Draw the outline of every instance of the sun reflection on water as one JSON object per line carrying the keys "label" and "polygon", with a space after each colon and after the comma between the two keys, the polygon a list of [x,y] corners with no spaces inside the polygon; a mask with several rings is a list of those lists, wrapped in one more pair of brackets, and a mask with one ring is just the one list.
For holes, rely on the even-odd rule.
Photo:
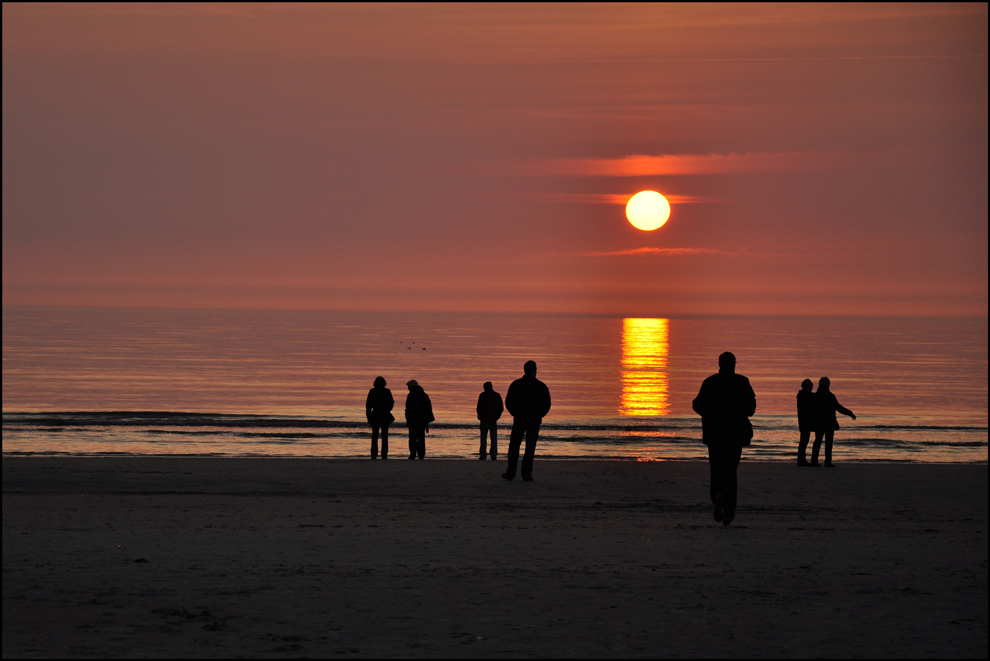
{"label": "sun reflection on water", "polygon": [[669,320],[653,318],[624,318],[623,322],[622,343],[622,389],[619,413],[624,416],[662,416],[670,413],[669,396],[668,357],[669,351]]}

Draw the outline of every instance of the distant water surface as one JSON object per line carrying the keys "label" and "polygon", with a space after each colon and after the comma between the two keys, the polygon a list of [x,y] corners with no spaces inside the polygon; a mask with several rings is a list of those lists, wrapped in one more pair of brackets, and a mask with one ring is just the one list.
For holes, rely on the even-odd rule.
{"label": "distant water surface", "polygon": [[[362,406],[375,375],[385,376],[397,402],[396,416],[401,422],[406,380],[416,378],[431,396],[437,419],[426,442],[429,456],[468,457],[477,455],[476,403],[483,381],[491,380],[502,395],[528,359],[536,360],[555,401],[538,446],[541,456],[680,459],[704,457],[699,420],[689,407],[703,379],[717,369],[717,354],[730,349],[738,357],[738,371],[750,378],[758,398],[755,440],[746,454],[750,459],[793,459],[797,440],[795,396],[803,379],[829,376],[840,402],[857,413],[857,421],[840,418],[835,460],[987,462],[987,320],[820,318],[662,319],[441,314],[171,310],[5,307],[3,311],[3,453],[365,456],[369,444]],[[392,456],[402,457],[406,430],[396,425],[391,438]],[[500,440],[504,455],[510,420],[506,414]]]}

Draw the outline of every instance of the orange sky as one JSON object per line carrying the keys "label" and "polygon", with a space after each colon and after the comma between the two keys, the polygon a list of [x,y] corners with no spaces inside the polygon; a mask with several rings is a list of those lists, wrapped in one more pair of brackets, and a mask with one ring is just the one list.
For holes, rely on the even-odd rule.
{"label": "orange sky", "polygon": [[[650,316],[689,314],[780,314],[987,315],[988,136],[987,5],[522,5],[187,6],[3,4],[3,304],[32,304],[560,312]],[[642,189],[660,190],[674,202],[670,222],[652,234],[634,230],[624,219],[622,200]]]}

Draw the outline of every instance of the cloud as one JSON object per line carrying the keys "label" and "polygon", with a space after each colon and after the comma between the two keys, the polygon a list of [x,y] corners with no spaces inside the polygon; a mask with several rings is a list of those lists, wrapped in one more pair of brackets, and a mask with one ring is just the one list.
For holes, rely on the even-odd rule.
{"label": "cloud", "polygon": [[[615,194],[553,193],[541,193],[535,195],[539,198],[549,202],[585,204],[600,204],[625,206],[630,198],[634,193]],[[710,203],[717,200],[697,196],[679,195],[668,194],[664,193],[664,197],[672,204]]]}
{"label": "cloud", "polygon": [[645,247],[633,249],[616,251],[597,251],[583,252],[559,254],[559,256],[574,257],[606,257],[629,256],[666,255],[683,255],[716,254],[722,255],[739,254],[730,252],[711,249],[697,248],[666,248]]}
{"label": "cloud", "polygon": [[525,173],[546,176],[602,176],[625,177],[664,175],[726,174],[795,171],[811,171],[837,168],[854,156],[849,152],[758,152],[713,154],[632,155],[620,158],[580,158],[545,160],[524,165]]}

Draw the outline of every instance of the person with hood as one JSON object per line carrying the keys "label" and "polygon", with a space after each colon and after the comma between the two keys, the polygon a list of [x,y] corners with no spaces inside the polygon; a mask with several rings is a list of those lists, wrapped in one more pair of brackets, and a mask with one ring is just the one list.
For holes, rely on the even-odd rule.
{"label": "person with hood", "polygon": [[386,388],[386,381],[383,377],[379,376],[374,380],[373,387],[369,392],[366,402],[366,417],[372,429],[371,458],[376,459],[378,455],[378,441],[379,431],[381,435],[381,453],[382,459],[387,459],[388,453],[388,427],[395,419],[391,412],[394,406],[394,401],[390,390]]}
{"label": "person with hood", "polygon": [[810,466],[806,457],[806,452],[811,434],[815,427],[816,412],[813,388],[813,382],[809,379],[805,379],[801,385],[801,389],[797,394],[797,408],[800,438],[797,462],[797,466]]}
{"label": "person with hood", "polygon": [[747,378],[735,372],[736,358],[731,352],[724,352],[718,357],[719,372],[705,379],[697,396],[692,403],[692,409],[702,417],[703,443],[708,446],[711,478],[710,494],[714,507],[713,513],[714,519],[728,526],[734,517],[736,508],[737,486],[737,471],[743,447],[750,445],[754,430],[748,418],[755,413],[756,405],[755,394]]}
{"label": "person with hood", "polygon": [[536,446],[542,421],[551,408],[551,398],[547,386],[536,378],[537,364],[531,360],[524,364],[524,376],[512,382],[506,395],[505,406],[514,419],[510,437],[507,469],[502,478],[511,481],[515,476],[520,446],[525,435],[526,444],[521,473],[523,481],[533,481],[532,472]]}
{"label": "person with hood", "polygon": [[816,425],[811,465],[815,467],[819,466],[818,459],[823,436],[825,440],[825,467],[835,467],[831,460],[834,431],[840,428],[836,415],[836,411],[850,417],[855,421],[856,415],[850,410],[845,408],[838,402],[836,397],[830,390],[830,381],[828,377],[822,377],[819,382],[818,390],[815,395]]}
{"label": "person with hood", "polygon": [[491,443],[490,448],[491,460],[497,460],[497,422],[504,410],[502,396],[494,390],[491,382],[484,382],[483,391],[479,396],[477,407],[477,416],[480,422],[480,460],[485,461],[486,453],[487,438],[490,434]]}
{"label": "person with hood", "polygon": [[410,454],[409,459],[415,459],[417,455],[421,460],[425,458],[425,435],[428,431],[428,425],[435,420],[432,409],[431,400],[416,380],[411,380],[406,384],[409,390],[405,404],[405,416],[409,432],[409,442]]}

